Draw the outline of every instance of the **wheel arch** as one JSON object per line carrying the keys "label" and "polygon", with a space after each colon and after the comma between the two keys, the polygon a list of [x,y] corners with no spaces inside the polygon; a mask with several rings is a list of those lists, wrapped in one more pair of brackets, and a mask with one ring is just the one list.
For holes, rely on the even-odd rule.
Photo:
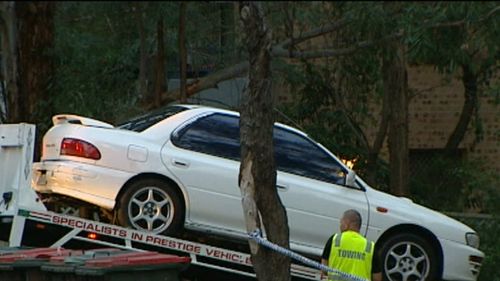
{"label": "wheel arch", "polygon": [[175,181],[168,177],[157,173],[141,173],[133,177],[126,181],[120,190],[115,199],[115,203],[114,210],[116,211],[120,206],[119,200],[127,188],[127,187],[136,182],[146,179],[155,179],[163,181],[172,186],[178,194],[182,200],[180,200],[183,205],[185,211],[184,218],[184,224],[189,210],[188,209],[189,204],[188,203],[186,194],[184,191]]}
{"label": "wheel arch", "polygon": [[396,225],[388,229],[380,236],[376,242],[376,246],[377,254],[379,254],[382,249],[384,244],[393,236],[397,234],[406,233],[410,233],[419,236],[429,242],[432,248],[436,250],[437,258],[439,259],[438,274],[442,279],[444,265],[444,261],[443,250],[441,245],[437,237],[429,230],[421,226],[413,224],[399,224],[401,225]]}

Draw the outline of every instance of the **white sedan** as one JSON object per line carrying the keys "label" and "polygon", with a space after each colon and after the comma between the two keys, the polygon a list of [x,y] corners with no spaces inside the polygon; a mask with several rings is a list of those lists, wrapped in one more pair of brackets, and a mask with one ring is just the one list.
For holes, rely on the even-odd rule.
{"label": "white sedan", "polygon": [[[44,136],[41,162],[34,164],[34,189],[50,199],[75,200],[96,206],[111,217],[116,217],[121,225],[156,233],[174,234],[183,227],[218,234],[222,236],[245,239],[246,235],[238,179],[240,154],[239,113],[215,108],[187,105],[176,105],[141,117],[117,127],[93,119],[72,115],[58,115],[53,117],[54,126]],[[373,189],[324,147],[299,130],[277,123],[274,128],[274,141],[277,172],[277,190],[286,208],[290,230],[290,245],[293,250],[319,257],[328,237],[339,230],[339,219],[345,210],[354,208],[362,214],[362,234],[376,242],[386,280],[476,280],[484,255],[479,249],[479,237],[471,228],[442,214],[416,204],[409,199],[396,197]]]}

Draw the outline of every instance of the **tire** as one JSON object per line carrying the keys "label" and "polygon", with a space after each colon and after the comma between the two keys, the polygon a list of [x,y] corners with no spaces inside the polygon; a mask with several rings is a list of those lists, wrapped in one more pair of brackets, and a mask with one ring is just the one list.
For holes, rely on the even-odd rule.
{"label": "tire", "polygon": [[436,252],[426,240],[414,234],[408,233],[402,233],[389,238],[382,246],[381,251],[381,261],[383,280],[390,281],[411,281],[424,280],[435,281],[441,279],[438,275],[439,263]]}
{"label": "tire", "polygon": [[177,191],[171,186],[163,181],[155,179],[146,179],[137,181],[126,187],[125,191],[120,198],[117,213],[117,217],[120,225],[143,231],[151,232],[156,234],[173,235],[177,234],[182,228],[185,210]]}

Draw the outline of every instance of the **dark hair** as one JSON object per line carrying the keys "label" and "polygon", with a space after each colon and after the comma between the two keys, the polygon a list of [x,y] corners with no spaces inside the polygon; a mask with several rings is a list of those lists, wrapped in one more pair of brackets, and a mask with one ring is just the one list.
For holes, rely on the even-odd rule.
{"label": "dark hair", "polygon": [[345,211],[343,215],[344,215],[344,219],[345,217],[352,225],[358,229],[360,229],[361,228],[362,220],[361,216],[359,212],[353,209],[348,209],[350,210]]}

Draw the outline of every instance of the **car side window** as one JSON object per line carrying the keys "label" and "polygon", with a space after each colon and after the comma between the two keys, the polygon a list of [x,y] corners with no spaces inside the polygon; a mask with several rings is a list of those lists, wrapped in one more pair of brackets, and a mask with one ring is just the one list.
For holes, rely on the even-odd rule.
{"label": "car side window", "polygon": [[345,181],[345,173],[339,163],[322,149],[310,140],[300,135],[286,129],[275,127],[274,132],[274,146],[277,169],[286,172],[335,184],[343,184]]}
{"label": "car side window", "polygon": [[239,117],[216,113],[202,117],[182,129],[182,130],[172,137],[172,142],[177,146],[185,149],[239,161],[240,156]]}
{"label": "car side window", "polygon": [[[345,182],[345,174],[340,164],[322,149],[310,140],[300,135],[288,130],[275,126],[273,134],[276,166],[278,170],[331,183],[340,184]],[[240,160],[240,150],[239,117],[216,113],[199,118],[172,136],[172,142],[178,147],[194,151],[238,161]]]}

